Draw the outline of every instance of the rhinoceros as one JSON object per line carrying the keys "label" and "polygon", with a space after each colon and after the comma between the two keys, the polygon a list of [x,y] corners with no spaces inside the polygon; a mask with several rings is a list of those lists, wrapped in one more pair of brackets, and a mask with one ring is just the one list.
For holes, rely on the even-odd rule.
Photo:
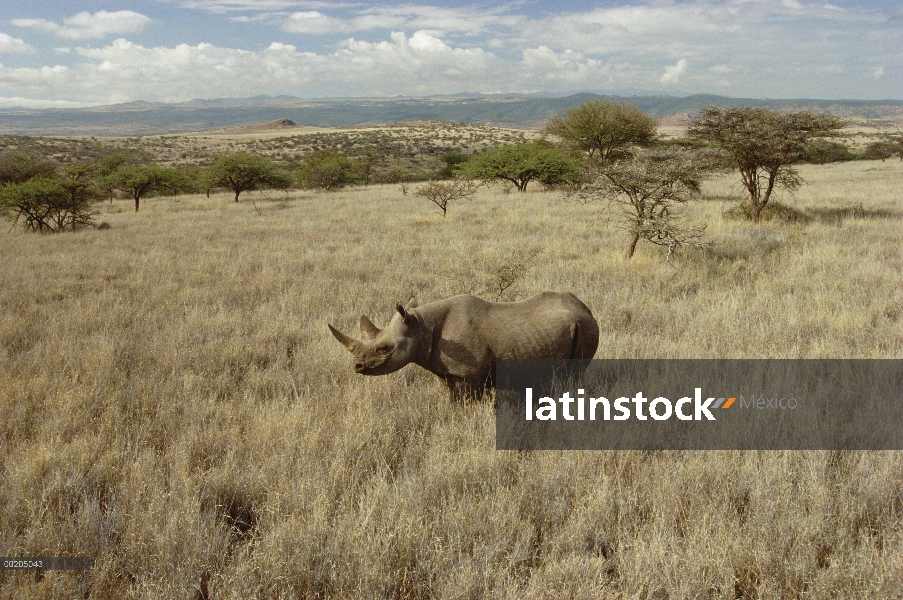
{"label": "rhinoceros", "polygon": [[460,295],[418,306],[415,300],[403,306],[399,303],[390,322],[382,331],[365,316],[360,317],[361,341],[345,335],[329,324],[330,331],[353,355],[352,364],[356,372],[365,375],[382,375],[392,373],[413,362],[446,381],[452,400],[480,399],[492,372],[495,359],[592,359],[596,351],[599,338],[598,324],[587,306],[572,294],[546,291],[518,302],[492,302],[470,295]]}

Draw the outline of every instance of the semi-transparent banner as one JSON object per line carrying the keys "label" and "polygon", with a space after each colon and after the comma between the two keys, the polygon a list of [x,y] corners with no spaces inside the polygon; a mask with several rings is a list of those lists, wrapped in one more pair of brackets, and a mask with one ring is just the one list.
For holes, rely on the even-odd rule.
{"label": "semi-transparent banner", "polygon": [[863,359],[802,360],[670,359],[666,360],[598,360],[586,361],[502,360],[496,362],[496,448],[500,450],[752,449],[767,450],[903,450],[903,360]]}

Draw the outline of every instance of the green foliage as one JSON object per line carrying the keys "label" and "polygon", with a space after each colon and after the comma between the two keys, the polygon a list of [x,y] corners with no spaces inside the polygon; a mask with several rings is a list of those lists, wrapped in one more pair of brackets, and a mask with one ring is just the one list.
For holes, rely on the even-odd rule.
{"label": "green foliage", "polygon": [[360,165],[343,154],[326,150],[320,150],[312,153],[305,157],[298,171],[298,180],[301,186],[310,189],[320,189],[331,191],[362,181]]}
{"label": "green foliage", "polygon": [[389,169],[383,178],[384,183],[404,183],[413,181],[414,177],[409,170],[403,167],[394,167]]}
{"label": "green foliage", "polygon": [[897,135],[895,136],[890,136],[887,138],[887,142],[892,150],[893,154],[897,155],[903,162],[903,135]]}
{"label": "green foliage", "polygon": [[817,139],[807,144],[804,149],[804,154],[802,158],[805,162],[822,165],[827,163],[853,160],[858,157],[845,145],[839,142],[823,139]]}
{"label": "green foliage", "polygon": [[139,164],[146,161],[141,160],[138,156],[131,153],[119,152],[113,152],[96,161],[98,172],[101,176],[106,177],[110,175],[119,168],[128,165],[132,165]]}
{"label": "green foliage", "polygon": [[899,151],[894,143],[887,141],[872,142],[867,146],[859,158],[863,160],[880,160],[883,162],[889,158],[893,157],[895,153],[899,152],[903,160],[903,151]]}
{"label": "green foliage", "polygon": [[135,211],[139,212],[140,198],[153,193],[165,193],[176,194],[185,187],[184,181],[178,172],[171,168],[154,165],[139,165],[133,166],[120,167],[105,179],[109,186],[125,193],[135,201]]}
{"label": "green foliage", "polygon": [[181,191],[185,193],[194,194],[206,193],[209,198],[210,187],[209,179],[205,168],[197,165],[191,165],[182,167],[175,169],[181,181]]}
{"label": "green foliage", "polygon": [[437,179],[451,179],[455,177],[457,167],[468,160],[470,156],[466,154],[458,152],[449,152],[441,154],[440,158],[445,165],[434,174]]}
{"label": "green foliage", "polygon": [[701,248],[709,245],[700,239],[706,226],[685,226],[683,214],[676,209],[699,193],[702,180],[715,171],[715,164],[710,153],[667,150],[650,151],[630,160],[621,161],[602,166],[591,180],[571,190],[567,197],[585,202],[604,201],[618,210],[618,219],[630,236],[625,257],[629,259],[633,256],[638,240],[642,239],[669,248],[669,258],[675,247],[686,246]]}
{"label": "green foliage", "polygon": [[768,203],[775,188],[781,187],[791,194],[804,183],[792,165],[804,157],[809,146],[815,140],[837,136],[846,122],[836,117],[808,112],[782,113],[766,108],[726,108],[711,106],[702,110],[693,121],[688,133],[689,137],[714,143],[724,152],[725,164],[740,171],[742,183],[747,193],[747,212],[752,220],[759,220],[762,211]]}
{"label": "green foliage", "polygon": [[[776,201],[772,201],[765,207],[761,211],[758,218],[759,221],[768,221],[790,223],[807,223],[812,220],[811,216],[805,212],[794,207]],[[748,204],[742,203],[731,207],[723,212],[723,216],[728,219],[741,220],[750,220],[754,218],[750,211]]]}
{"label": "green foliage", "polygon": [[63,176],[36,177],[20,183],[10,183],[0,188],[0,211],[13,219],[14,225],[20,221],[25,229],[41,233],[50,233],[92,225],[95,212],[90,206],[101,197],[96,186],[91,181]]}
{"label": "green foliage", "polygon": [[544,132],[560,137],[565,144],[588,155],[590,159],[604,164],[628,156],[633,148],[639,146],[648,146],[654,142],[657,125],[656,121],[634,105],[627,103],[619,103],[606,100],[598,100],[584,103],[552,118],[546,127]]}
{"label": "green foliage", "polygon": [[486,181],[501,180],[509,182],[522,192],[526,190],[528,184],[535,180],[549,186],[567,183],[578,177],[581,171],[581,166],[575,158],[547,143],[541,142],[528,142],[490,148],[478,154],[459,165],[459,173],[466,178],[479,179]]}
{"label": "green foliage", "polygon": [[235,202],[239,201],[240,194],[245,191],[261,189],[285,189],[291,186],[292,181],[290,176],[281,170],[271,161],[261,156],[245,152],[240,152],[234,154],[219,156],[210,167],[207,174],[207,186],[212,187],[226,187],[235,193]]}
{"label": "green foliage", "polygon": [[0,185],[10,183],[22,183],[31,179],[39,177],[47,178],[53,176],[57,168],[57,164],[27,152],[11,150],[0,153]]}

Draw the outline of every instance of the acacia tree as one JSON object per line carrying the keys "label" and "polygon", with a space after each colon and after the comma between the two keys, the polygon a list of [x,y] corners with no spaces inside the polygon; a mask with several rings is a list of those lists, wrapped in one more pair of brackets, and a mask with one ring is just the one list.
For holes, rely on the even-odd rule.
{"label": "acacia tree", "polygon": [[175,193],[183,187],[180,175],[173,169],[156,165],[140,165],[138,166],[122,167],[113,172],[107,179],[108,184],[111,188],[119,190],[129,195],[135,201],[135,212],[139,211],[140,199],[147,194],[164,191]]}
{"label": "acacia tree", "polygon": [[530,182],[535,180],[547,185],[556,185],[569,182],[579,174],[581,169],[577,160],[547,143],[536,141],[489,148],[460,164],[459,173],[466,178],[490,181],[499,179],[514,184],[518,191],[524,192]]}
{"label": "acacia tree", "polygon": [[474,181],[461,178],[443,181],[430,181],[414,190],[413,195],[418,197],[422,197],[434,203],[442,212],[443,219],[446,216],[448,204],[453,201],[472,198],[479,186]]}
{"label": "acacia tree", "polygon": [[302,187],[312,189],[322,189],[328,191],[333,191],[362,180],[360,165],[343,154],[325,150],[319,150],[311,153],[305,157],[298,171],[298,181]]}
{"label": "acacia tree", "polygon": [[54,176],[52,177],[36,177],[20,183],[10,183],[0,188],[0,210],[13,218],[13,226],[21,220],[23,227],[27,230],[43,233],[50,233],[92,225],[95,213],[91,205],[101,197],[96,187],[83,180]]}
{"label": "acacia tree", "polygon": [[804,183],[793,164],[803,157],[812,140],[836,137],[847,122],[836,117],[808,112],[780,113],[772,109],[760,107],[745,107],[727,108],[708,106],[693,120],[688,132],[689,137],[714,143],[722,149],[727,164],[740,171],[742,184],[747,193],[745,209],[751,219],[758,221],[775,188],[780,187],[792,193]]}
{"label": "acacia tree", "polygon": [[293,183],[291,177],[282,171],[271,161],[261,156],[244,152],[218,157],[210,167],[207,176],[208,186],[213,187],[226,187],[235,193],[235,202],[239,202],[239,195],[245,191],[261,189],[286,189]]}
{"label": "acacia tree", "polygon": [[680,246],[706,247],[710,244],[700,240],[706,226],[688,226],[679,207],[692,199],[700,190],[701,181],[716,169],[716,165],[708,153],[677,150],[649,152],[634,158],[602,166],[594,175],[592,179],[569,191],[568,197],[585,202],[601,201],[618,210],[618,217],[622,227],[628,232],[628,243],[625,254],[626,259],[632,258],[639,240],[643,239],[657,245],[667,247],[669,260],[673,251]]}
{"label": "acacia tree", "polygon": [[899,152],[903,161],[903,150],[898,149],[898,144],[888,141],[880,141],[871,143],[867,146],[860,157],[861,159],[872,160],[879,159],[883,162],[892,157],[895,153]]}
{"label": "acacia tree", "polygon": [[99,185],[103,186],[110,203],[113,203],[114,192],[114,188],[110,182],[110,176],[118,169],[130,164],[135,165],[138,159],[136,156],[130,153],[114,152],[105,156],[96,162],[96,173],[100,178]]}
{"label": "acacia tree", "polygon": [[628,103],[619,103],[606,100],[599,100],[585,103],[551,119],[545,129],[546,133],[558,136],[567,145],[587,154],[590,160],[605,164],[617,159],[626,157],[634,147],[647,146],[655,141],[657,122],[635,106]]}
{"label": "acacia tree", "polygon": [[57,164],[51,161],[23,151],[13,150],[0,152],[0,185],[12,183],[22,183],[31,179],[40,177],[47,178],[52,177],[56,172]]}
{"label": "acacia tree", "polygon": [[854,160],[856,157],[847,146],[839,142],[822,139],[818,139],[808,144],[805,153],[805,158],[808,162],[822,165],[833,162]]}
{"label": "acacia tree", "polygon": [[898,155],[901,161],[903,161],[903,135],[897,135],[888,137],[887,141],[890,145],[894,154]]}

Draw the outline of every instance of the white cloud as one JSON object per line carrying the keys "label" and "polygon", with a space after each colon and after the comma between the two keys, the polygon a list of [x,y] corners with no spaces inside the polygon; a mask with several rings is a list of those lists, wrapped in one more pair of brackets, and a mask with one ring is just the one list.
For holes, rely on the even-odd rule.
{"label": "white cloud", "polygon": [[333,96],[453,93],[462,91],[491,92],[513,92],[526,89],[542,89],[551,85],[584,86],[587,81],[600,82],[619,69],[572,51],[557,52],[546,46],[525,50],[519,59],[510,60],[479,48],[454,47],[433,32],[419,31],[410,36],[395,31],[384,41],[345,40],[335,52],[324,54],[301,51],[294,45],[276,42],[257,52],[205,44],[149,48],[120,38],[100,48],[80,47],[72,51],[82,61],[72,66],[33,68],[0,68],[0,86],[22,96],[43,97],[58,89],[70,89],[70,99],[90,103],[107,103],[137,99],[167,101],[181,101],[201,97],[250,96],[261,94],[290,94],[305,97]]}
{"label": "white cloud", "polygon": [[681,75],[685,73],[687,65],[688,64],[686,59],[679,59],[675,65],[666,67],[665,69],[665,73],[660,79],[660,83],[672,85],[677,83]]}
{"label": "white cloud", "polygon": [[11,53],[30,52],[34,49],[21,39],[13,37],[5,33],[0,32],[0,53]]}
{"label": "white cloud", "polygon": [[332,16],[318,10],[308,10],[291,13],[282,23],[281,27],[284,31],[314,35],[363,32],[377,30],[420,30],[427,29],[444,33],[455,32],[473,34],[510,26],[522,21],[522,17],[507,15],[504,8],[492,7],[479,8],[473,7],[465,7],[452,9],[432,6],[413,5],[371,7],[344,17]]}
{"label": "white cloud", "polygon": [[336,9],[351,6],[361,6],[357,3],[350,3],[319,1],[289,0],[174,0],[182,8],[201,10],[216,14],[226,14],[232,12],[254,12],[258,13],[279,12],[302,9],[311,10]]}
{"label": "white cloud", "polygon": [[62,25],[45,19],[14,19],[10,22],[15,26],[29,28],[62,38],[79,40],[84,39],[96,39],[105,37],[114,34],[137,32],[142,30],[153,21],[148,17],[139,13],[126,10],[111,12],[101,10],[96,13],[82,12],[70,17],[65,18]]}
{"label": "white cloud", "polygon": [[30,108],[34,109],[51,108],[76,108],[85,106],[84,103],[59,100],[41,100],[19,97],[0,97],[0,108]]}
{"label": "white cloud", "polygon": [[[872,8],[850,5],[843,9],[809,0],[684,0],[625,0],[588,10],[526,14],[530,4],[518,3],[486,8],[477,4],[451,8],[418,4],[381,5],[289,0],[168,0],[174,4],[226,15],[220,18],[202,15],[202,21],[248,23],[248,49],[230,47],[215,26],[202,30],[206,44],[145,47],[122,38],[101,47],[76,48],[57,59],[66,67],[0,68],[0,87],[6,95],[100,103],[136,99],[173,101],[202,97],[289,94],[306,97],[450,93],[464,91],[491,92],[603,90],[616,88],[653,89],[677,85],[689,92],[728,90],[735,95],[782,97],[884,97],[901,88],[900,15]],[[138,30],[151,20],[140,14],[121,11],[114,13],[81,13],[60,24],[29,19],[27,25],[64,37],[90,39],[128,26]],[[100,15],[137,15],[132,21]],[[270,26],[273,37],[254,37]],[[10,37],[5,45],[26,44]],[[873,48],[867,56],[854,49]]]}

